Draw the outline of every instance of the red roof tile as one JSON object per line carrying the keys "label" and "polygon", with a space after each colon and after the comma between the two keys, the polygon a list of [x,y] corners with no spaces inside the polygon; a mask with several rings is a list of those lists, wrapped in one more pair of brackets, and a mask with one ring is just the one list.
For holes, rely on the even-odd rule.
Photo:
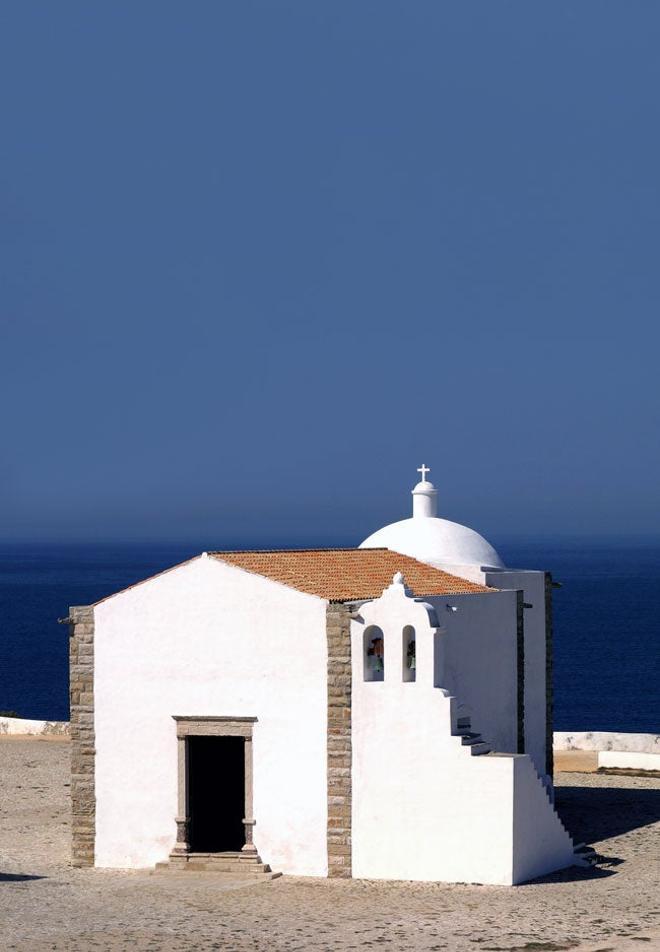
{"label": "red roof tile", "polygon": [[366,549],[323,549],[208,552],[210,556],[253,573],[261,575],[300,591],[332,601],[355,601],[377,598],[392,581],[393,576],[397,571],[403,574],[406,584],[415,596],[426,596],[492,592],[494,589],[465,580],[412,558],[387,549]]}

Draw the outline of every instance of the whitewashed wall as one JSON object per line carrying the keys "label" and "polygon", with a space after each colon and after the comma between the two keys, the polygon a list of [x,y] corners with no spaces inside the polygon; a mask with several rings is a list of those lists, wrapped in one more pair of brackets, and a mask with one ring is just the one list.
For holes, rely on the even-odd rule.
{"label": "whitewashed wall", "polygon": [[173,715],[257,716],[254,728],[254,839],[262,858],[278,871],[304,875],[327,875],[326,728],[327,724],[325,602],[204,556],[100,603],[95,610],[96,842],[96,865],[104,867],[149,867],[167,858],[174,843],[177,806],[177,743]]}
{"label": "whitewashed wall", "polygon": [[553,736],[553,746],[555,750],[615,751],[648,753],[660,756],[660,734],[645,734],[622,732],[611,732],[584,731],[580,732],[555,732]]}
{"label": "whitewashed wall", "polygon": [[439,621],[447,630],[445,641],[445,688],[458,699],[461,708],[458,714],[467,713],[471,716],[473,726],[495,750],[514,753],[517,749],[517,612],[515,591],[492,593],[448,596],[428,599],[436,609]]}
{"label": "whitewashed wall", "polygon": [[[525,603],[533,607],[524,609],[525,684],[524,691],[525,723],[524,728],[525,752],[530,754],[536,769],[541,775],[545,777],[547,740],[546,733],[546,650],[545,583],[545,573],[541,571],[525,570],[512,570],[482,571],[477,565],[454,565],[441,566],[448,572],[475,582],[506,590],[522,590]],[[500,750],[516,750],[515,746],[505,748],[500,740],[497,745]],[[551,782],[551,778],[546,777],[546,782]]]}
{"label": "whitewashed wall", "polygon": [[69,737],[69,721],[48,721],[8,717],[0,717],[0,735],[19,735],[53,737]]}
{"label": "whitewashed wall", "polygon": [[[352,621],[353,687],[353,876],[366,878],[511,884],[573,864],[573,843],[555,814],[529,756],[508,754],[473,757],[452,732],[460,705],[434,684],[446,680],[434,651],[442,658],[447,636],[434,630],[435,622],[420,605],[386,590],[382,598],[360,608],[361,620]],[[374,624],[383,629],[385,644],[384,681],[364,681],[363,672],[365,626]],[[415,626],[417,663],[415,682],[403,681],[402,631],[405,625]],[[444,625],[444,615],[436,619]]]}
{"label": "whitewashed wall", "polygon": [[[545,777],[546,769],[546,725],[547,709],[546,686],[546,656],[547,652],[546,635],[545,572],[524,570],[516,571],[505,570],[486,574],[486,584],[496,587],[523,591],[524,602],[532,607],[524,609],[524,722],[525,752],[529,754],[538,772]],[[552,778],[546,778],[550,783]]]}
{"label": "whitewashed wall", "polygon": [[444,571],[456,576],[482,585],[486,585],[486,574],[482,568],[480,561],[473,564],[444,562],[440,560],[420,559],[421,561],[425,561]]}
{"label": "whitewashed wall", "polygon": [[574,864],[574,846],[572,838],[561,822],[529,755],[512,757],[513,775],[513,884],[521,883]]}
{"label": "whitewashed wall", "polygon": [[627,751],[608,750],[608,751],[598,751],[598,768],[613,768],[645,771],[643,770],[660,772],[660,753]]}

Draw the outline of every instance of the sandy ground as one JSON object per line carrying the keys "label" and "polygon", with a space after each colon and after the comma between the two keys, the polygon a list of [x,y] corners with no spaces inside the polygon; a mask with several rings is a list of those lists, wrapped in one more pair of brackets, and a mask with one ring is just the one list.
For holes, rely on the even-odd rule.
{"label": "sandy ground", "polygon": [[598,753],[594,751],[571,750],[565,751],[556,751],[554,753],[554,763],[555,773],[564,772],[594,772],[598,770]]}
{"label": "sandy ground", "polygon": [[566,772],[558,773],[557,804],[566,825],[581,839],[595,846],[602,858],[595,870],[574,869],[516,888],[293,879],[286,877],[268,883],[238,887],[218,882],[211,873],[160,874],[74,869],[68,865],[68,741],[0,739],[0,949],[24,952],[97,950],[142,952],[207,950],[289,952],[296,950],[444,950],[555,952],[587,944],[590,950],[660,949],[660,780]]}

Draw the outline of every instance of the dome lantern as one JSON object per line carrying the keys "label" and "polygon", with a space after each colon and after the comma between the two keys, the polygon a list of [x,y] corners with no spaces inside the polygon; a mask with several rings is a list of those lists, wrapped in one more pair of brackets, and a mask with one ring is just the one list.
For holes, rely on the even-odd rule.
{"label": "dome lantern", "polygon": [[412,491],[413,501],[413,517],[437,517],[437,492],[432,483],[426,480],[426,474],[431,470],[423,464],[417,471],[422,475],[421,481],[417,483]]}
{"label": "dome lantern", "polygon": [[387,525],[372,534],[360,544],[359,548],[387,548],[440,568],[446,567],[457,574],[472,578],[475,570],[501,569],[505,567],[498,553],[479,533],[468,527],[437,516],[437,492],[433,484],[425,478],[430,468],[424,465],[417,469],[422,478],[412,490],[413,502],[412,517]]}

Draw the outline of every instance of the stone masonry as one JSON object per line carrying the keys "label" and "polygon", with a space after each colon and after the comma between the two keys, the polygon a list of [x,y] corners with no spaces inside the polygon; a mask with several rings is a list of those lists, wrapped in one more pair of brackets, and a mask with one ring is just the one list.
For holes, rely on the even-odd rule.
{"label": "stone masonry", "polygon": [[93,683],[94,679],[94,606],[70,607],[69,614],[70,648],[70,714],[71,760],[72,836],[72,864],[79,867],[94,865],[95,817],[94,760],[95,756]]}
{"label": "stone masonry", "polygon": [[327,607],[326,622],[328,653],[327,673],[328,721],[327,760],[328,826],[327,830],[328,876],[332,878],[351,878],[351,811],[352,807],[351,786],[351,763],[352,753],[351,730],[351,693],[352,689],[350,627],[350,610],[348,606],[340,603],[329,603]]}

